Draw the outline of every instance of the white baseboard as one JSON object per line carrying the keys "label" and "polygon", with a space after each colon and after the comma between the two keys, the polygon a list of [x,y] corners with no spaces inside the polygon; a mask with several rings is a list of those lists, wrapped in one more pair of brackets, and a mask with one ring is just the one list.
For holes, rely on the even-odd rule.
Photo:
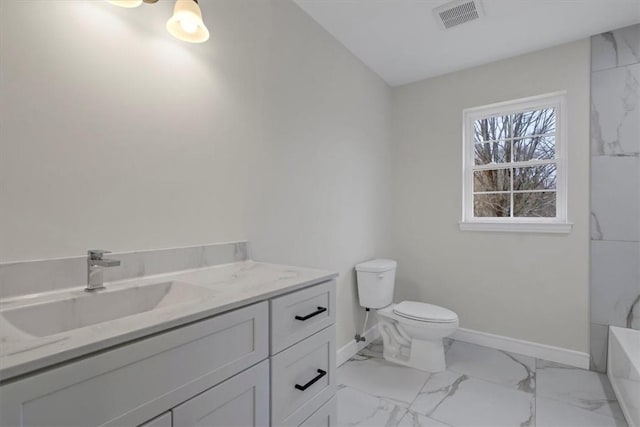
{"label": "white baseboard", "polygon": [[479,345],[546,360],[584,369],[589,369],[590,357],[588,353],[527,341],[463,328],[459,328],[451,337],[452,339]]}
{"label": "white baseboard", "polygon": [[[451,337],[452,339],[497,349],[554,362],[589,370],[590,358],[588,353],[548,345],[469,329],[463,328],[459,328]],[[366,341],[358,343],[352,340],[340,348],[337,352],[336,362],[337,366],[341,365],[363,348],[373,341],[379,338],[379,334],[376,324],[365,332]]]}
{"label": "white baseboard", "polygon": [[378,330],[377,325],[374,325],[365,332],[364,335],[366,341],[357,343],[356,344],[355,339],[350,340],[347,344],[338,349],[336,359],[336,365],[339,366],[346,362],[346,361],[352,357],[359,351],[368,345],[373,341],[379,338],[379,334]]}

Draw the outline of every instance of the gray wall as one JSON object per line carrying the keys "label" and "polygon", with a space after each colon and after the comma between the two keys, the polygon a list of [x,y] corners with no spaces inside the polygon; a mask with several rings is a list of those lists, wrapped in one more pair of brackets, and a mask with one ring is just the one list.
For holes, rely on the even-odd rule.
{"label": "gray wall", "polygon": [[353,264],[386,252],[390,171],[388,139],[390,88],[293,3],[287,0],[225,0],[200,3],[212,39],[198,46],[176,40],[165,31],[165,22],[172,14],[173,1],[163,1],[133,9],[118,8],[105,1],[41,1],[1,0],[0,29],[0,262],[83,255],[89,247],[125,251],[184,246],[249,239],[255,259],[338,270],[338,345],[348,342],[362,322],[355,295]]}
{"label": "gray wall", "polygon": [[[399,262],[397,293],[398,299],[415,299],[448,307],[459,314],[462,327],[588,353],[588,321],[589,191],[589,39],[572,43],[395,88],[392,94],[392,146],[394,154],[393,229],[393,254]],[[459,231],[458,224],[461,218],[462,109],[553,92],[567,90],[568,136],[568,202],[569,220],[575,224],[569,235]]]}
{"label": "gray wall", "polygon": [[[606,371],[606,358],[608,325],[626,326],[632,322],[631,307],[640,295],[640,24],[592,37],[591,92],[591,259],[591,346],[592,368],[601,371]],[[640,304],[636,304],[635,328],[640,329]]]}

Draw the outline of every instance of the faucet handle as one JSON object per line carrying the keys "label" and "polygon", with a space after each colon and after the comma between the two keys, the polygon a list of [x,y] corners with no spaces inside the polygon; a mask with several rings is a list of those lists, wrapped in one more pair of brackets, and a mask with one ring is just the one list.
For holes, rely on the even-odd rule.
{"label": "faucet handle", "polygon": [[94,249],[95,250],[90,250],[87,252],[89,260],[102,260],[104,254],[108,254],[112,252],[111,251]]}

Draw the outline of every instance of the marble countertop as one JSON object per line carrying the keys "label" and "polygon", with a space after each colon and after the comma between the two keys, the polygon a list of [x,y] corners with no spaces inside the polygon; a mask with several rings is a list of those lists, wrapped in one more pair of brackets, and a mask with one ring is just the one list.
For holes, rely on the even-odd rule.
{"label": "marble countertop", "polygon": [[107,283],[107,289],[142,286],[159,282],[175,281],[203,287],[206,291],[196,299],[183,303],[160,308],[43,337],[35,337],[19,331],[1,316],[3,312],[17,307],[49,301],[72,298],[84,292],[83,287],[10,299],[0,300],[0,382],[114,346],[227,311],[261,301],[301,288],[326,281],[337,277],[336,273],[319,270],[248,261],[234,263]]}

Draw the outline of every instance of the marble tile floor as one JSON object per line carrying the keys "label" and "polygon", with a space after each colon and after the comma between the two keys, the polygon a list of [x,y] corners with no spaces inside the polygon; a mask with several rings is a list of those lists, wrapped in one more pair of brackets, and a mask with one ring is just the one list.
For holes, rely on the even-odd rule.
{"label": "marble tile floor", "polygon": [[390,363],[382,358],[382,344],[376,341],[338,368],[338,425],[342,427],[350,426],[423,427],[468,427],[477,426],[500,427],[584,427],[627,426],[607,377],[601,374],[463,342],[448,340],[446,347],[447,370],[443,373],[431,374]]}

